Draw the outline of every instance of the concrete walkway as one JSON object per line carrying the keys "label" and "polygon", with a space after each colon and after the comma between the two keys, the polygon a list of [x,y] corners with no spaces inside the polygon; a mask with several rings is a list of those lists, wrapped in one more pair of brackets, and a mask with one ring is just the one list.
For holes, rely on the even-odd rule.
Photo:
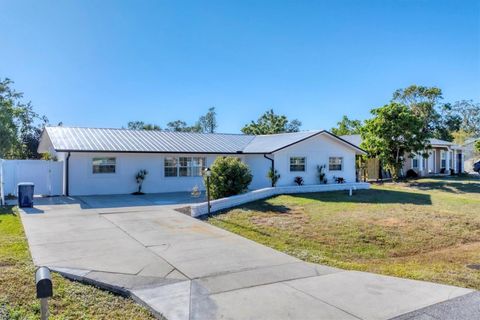
{"label": "concrete walkway", "polygon": [[129,295],[169,320],[178,319],[389,319],[474,292],[462,288],[353,271],[348,271],[307,263],[173,210],[181,205],[172,200],[165,205],[154,205],[155,201],[161,203],[162,199],[143,198],[138,196],[93,197],[38,199],[34,209],[27,209],[21,214],[34,262],[38,266],[47,266],[71,278],[95,284],[116,292]]}

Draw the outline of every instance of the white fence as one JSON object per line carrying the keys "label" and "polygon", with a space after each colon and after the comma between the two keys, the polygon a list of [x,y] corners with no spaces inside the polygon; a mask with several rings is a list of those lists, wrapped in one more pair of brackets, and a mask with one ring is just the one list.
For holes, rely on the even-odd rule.
{"label": "white fence", "polygon": [[[339,191],[352,189],[352,191],[363,189],[369,189],[371,184],[362,182],[362,183],[329,184],[298,186],[274,187],[260,189],[249,192],[243,194],[211,201],[211,212],[222,210],[250,202],[274,196],[274,195],[285,194],[305,193],[316,192]],[[208,203],[202,203],[191,205],[191,217],[198,217],[208,213]]]}
{"label": "white fence", "polygon": [[1,196],[5,196],[12,195],[17,196],[17,184],[21,182],[33,182],[35,185],[35,195],[46,195],[50,196],[63,194],[63,162],[39,160],[0,160],[0,180]]}

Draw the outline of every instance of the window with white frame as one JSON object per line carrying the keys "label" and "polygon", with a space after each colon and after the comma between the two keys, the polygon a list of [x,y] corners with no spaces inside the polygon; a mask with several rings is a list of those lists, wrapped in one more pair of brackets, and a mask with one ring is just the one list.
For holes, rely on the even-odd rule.
{"label": "window with white frame", "polygon": [[304,172],[306,167],[306,158],[304,157],[290,157],[290,171],[293,172]]}
{"label": "window with white frame", "polygon": [[453,168],[453,162],[454,158],[453,155],[453,151],[448,152],[450,153],[449,163],[449,167],[452,168]]}
{"label": "window with white frame", "polygon": [[419,164],[419,162],[418,155],[415,155],[412,159],[412,168],[418,168]]}
{"label": "window with white frame", "polygon": [[442,150],[441,151],[441,155],[440,153],[441,159],[441,168],[446,168],[446,152]]}
{"label": "window with white frame", "polygon": [[329,157],[329,171],[341,171],[343,168],[343,157]]}
{"label": "window with white frame", "polygon": [[172,157],[166,157],[164,163],[164,173],[165,177],[194,177],[201,176],[206,166],[206,161],[205,157],[178,157],[180,158]]}
{"label": "window with white frame", "polygon": [[164,160],[164,176],[167,177],[174,177],[178,176],[177,159],[174,157],[166,157]]}
{"label": "window with white frame", "polygon": [[116,158],[112,157],[99,157],[97,158],[93,158],[92,161],[92,173],[95,174],[115,173],[116,171]]}
{"label": "window with white frame", "polygon": [[200,176],[202,175],[202,172],[205,168],[205,158],[203,157],[180,157],[179,160],[179,176],[185,177]]}

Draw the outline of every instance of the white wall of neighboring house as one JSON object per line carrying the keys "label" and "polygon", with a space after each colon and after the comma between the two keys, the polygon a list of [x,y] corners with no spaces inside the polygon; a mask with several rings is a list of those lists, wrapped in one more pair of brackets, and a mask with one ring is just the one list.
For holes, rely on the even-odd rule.
{"label": "white wall of neighboring house", "polygon": [[[355,159],[355,152],[353,148],[327,135],[318,135],[276,152],[274,155],[275,161],[275,169],[279,172],[281,176],[276,186],[285,186],[294,185],[294,180],[297,175],[302,177],[305,185],[318,184],[319,182],[317,174],[317,165],[326,165],[326,175],[329,183],[333,183],[333,177],[343,177],[346,182],[356,182]],[[306,168],[305,172],[290,172],[290,157],[306,157]],[[329,171],[329,157],[343,157],[343,167],[341,171]]]}
{"label": "white wall of neighboring house", "polygon": [[474,144],[476,140],[472,139],[471,142],[468,143],[463,146],[464,150],[464,170],[467,172],[474,172],[473,169],[473,165],[475,162],[480,160],[480,154],[474,151]]}

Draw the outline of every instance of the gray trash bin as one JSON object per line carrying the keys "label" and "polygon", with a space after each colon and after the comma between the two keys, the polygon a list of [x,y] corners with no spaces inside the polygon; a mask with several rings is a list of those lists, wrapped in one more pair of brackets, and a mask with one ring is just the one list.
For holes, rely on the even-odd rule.
{"label": "gray trash bin", "polygon": [[20,208],[27,207],[33,207],[33,206],[34,184],[29,182],[18,183],[18,205]]}

